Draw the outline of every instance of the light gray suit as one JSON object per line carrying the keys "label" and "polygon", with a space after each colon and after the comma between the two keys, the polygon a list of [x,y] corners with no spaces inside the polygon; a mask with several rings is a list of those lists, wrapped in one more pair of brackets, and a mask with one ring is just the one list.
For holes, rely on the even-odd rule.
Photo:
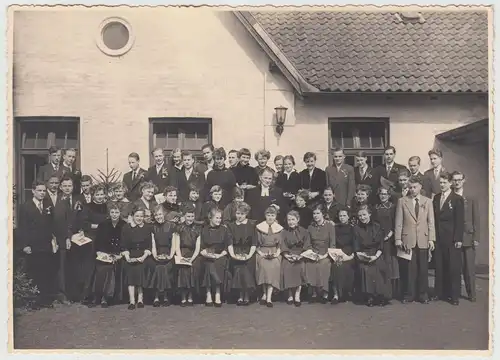
{"label": "light gray suit", "polygon": [[416,213],[413,197],[405,196],[399,199],[396,207],[395,226],[395,241],[401,241],[406,248],[412,250],[412,255],[411,260],[400,259],[401,276],[404,299],[410,301],[418,300],[423,301],[428,301],[428,250],[430,242],[435,242],[434,210],[432,200],[424,196],[419,195],[418,217]]}

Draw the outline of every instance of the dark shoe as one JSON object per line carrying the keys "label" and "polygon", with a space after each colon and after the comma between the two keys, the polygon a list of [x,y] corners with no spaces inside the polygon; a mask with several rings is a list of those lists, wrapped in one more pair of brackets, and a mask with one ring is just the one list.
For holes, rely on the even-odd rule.
{"label": "dark shoe", "polygon": [[294,301],[295,308],[296,307],[300,307],[301,305],[301,301]]}
{"label": "dark shoe", "polygon": [[374,300],[373,298],[369,298],[366,303],[367,306],[369,307],[373,307],[374,305]]}
{"label": "dark shoe", "polygon": [[163,302],[161,304],[162,307],[167,307],[171,305],[171,303],[169,299],[167,298],[165,298]]}
{"label": "dark shoe", "polygon": [[323,304],[327,304],[328,302],[328,298],[326,297],[321,297],[321,303]]}
{"label": "dark shoe", "polygon": [[428,304],[430,303],[429,299],[420,299],[419,302],[423,304]]}
{"label": "dark shoe", "polygon": [[272,308],[273,307],[273,303],[271,302],[267,302],[266,305],[268,308]]}
{"label": "dark shoe", "polygon": [[378,306],[383,307],[387,306],[391,304],[389,300],[385,299],[383,299],[378,302]]}
{"label": "dark shoe", "polygon": [[266,305],[266,300],[262,299],[260,299],[259,304],[262,305]]}
{"label": "dark shoe", "polygon": [[455,306],[458,306],[459,304],[459,300],[451,300],[450,303]]}
{"label": "dark shoe", "polygon": [[438,301],[439,299],[439,297],[437,296],[433,296],[429,299],[432,301]]}
{"label": "dark shoe", "polygon": [[213,307],[214,305],[214,303],[212,302],[205,302],[205,306],[208,307]]}
{"label": "dark shoe", "polygon": [[100,304],[101,307],[103,308],[107,308],[108,307],[108,303],[106,301],[102,301]]}
{"label": "dark shoe", "polygon": [[156,299],[153,303],[153,307],[157,308],[160,307],[160,302],[157,300]]}
{"label": "dark shoe", "polygon": [[294,303],[295,302],[291,299],[288,299],[286,302],[287,305],[293,305]]}
{"label": "dark shoe", "polygon": [[472,302],[476,302],[476,297],[475,296],[471,296],[470,298],[469,296],[469,301]]}
{"label": "dark shoe", "polygon": [[194,304],[192,300],[190,301],[189,299],[187,302],[187,306],[191,307],[195,305]]}
{"label": "dark shoe", "polygon": [[138,302],[137,304],[137,308],[144,308],[144,303],[142,302]]}
{"label": "dark shoe", "polygon": [[187,306],[187,302],[185,301],[181,301],[180,306],[182,307],[186,307]]}
{"label": "dark shoe", "polygon": [[135,310],[136,309],[136,305],[134,304],[129,304],[128,309],[129,310]]}
{"label": "dark shoe", "polygon": [[215,302],[214,305],[215,307],[220,308],[222,307],[222,303],[218,302],[220,303]]}
{"label": "dark shoe", "polygon": [[80,303],[85,306],[91,305],[93,303],[88,299],[83,299]]}
{"label": "dark shoe", "polygon": [[401,302],[403,303],[401,304],[406,304],[414,302],[412,301],[414,300],[407,298],[403,299]]}
{"label": "dark shoe", "polygon": [[333,299],[332,297],[331,303],[332,305],[336,305],[340,303],[338,302],[340,302],[338,298],[334,297]]}
{"label": "dark shoe", "polygon": [[237,306],[242,306],[244,305],[244,301],[242,299],[238,299],[236,303]]}

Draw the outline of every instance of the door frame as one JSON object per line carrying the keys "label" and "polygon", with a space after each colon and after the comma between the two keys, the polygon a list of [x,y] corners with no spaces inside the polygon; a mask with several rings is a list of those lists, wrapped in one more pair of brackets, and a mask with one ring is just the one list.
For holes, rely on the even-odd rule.
{"label": "door frame", "polygon": [[45,150],[47,156],[48,158],[48,149],[28,149],[24,150],[21,148],[22,134],[22,124],[32,122],[51,122],[72,123],[76,123],[77,127],[77,145],[78,155],[76,161],[78,168],[80,164],[81,154],[80,146],[81,144],[81,123],[79,117],[57,116],[16,116],[14,119],[14,134],[15,134],[13,143],[14,147],[13,156],[14,154],[14,170],[13,172],[14,176],[13,183],[16,187],[16,195],[18,204],[22,203],[25,199],[23,199],[24,195],[24,191],[22,191],[24,178],[24,162],[23,155],[31,155],[40,154]]}

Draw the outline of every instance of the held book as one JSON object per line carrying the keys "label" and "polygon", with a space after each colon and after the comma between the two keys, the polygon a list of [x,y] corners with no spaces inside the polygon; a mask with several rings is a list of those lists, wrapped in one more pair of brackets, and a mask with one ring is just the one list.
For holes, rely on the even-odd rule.
{"label": "held book", "polygon": [[175,256],[174,259],[176,265],[192,266],[192,264],[191,262],[184,259],[183,257],[179,256]]}
{"label": "held book", "polygon": [[331,248],[329,250],[328,248],[328,253],[332,260],[336,260],[339,259],[343,261],[346,261],[350,259],[350,257],[344,253],[341,249]]}
{"label": "held book", "polygon": [[409,252],[406,251],[402,249],[398,248],[397,251],[397,257],[407,260],[411,260],[412,256],[412,251],[410,248]]}
{"label": "held book", "polygon": [[81,246],[89,243],[93,241],[89,238],[84,236],[83,232],[80,232],[75,234],[71,237],[71,242],[75,243],[76,245]]}

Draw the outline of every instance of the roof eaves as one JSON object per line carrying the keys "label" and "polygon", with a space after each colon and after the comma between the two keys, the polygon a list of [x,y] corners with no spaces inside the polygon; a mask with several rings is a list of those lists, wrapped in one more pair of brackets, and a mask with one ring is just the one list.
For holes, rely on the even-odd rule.
{"label": "roof eaves", "polygon": [[301,97],[305,93],[315,93],[320,92],[320,90],[305,80],[299,72],[292,64],[254,17],[252,14],[247,11],[234,11],[235,15],[249,32],[252,36],[290,82]]}

